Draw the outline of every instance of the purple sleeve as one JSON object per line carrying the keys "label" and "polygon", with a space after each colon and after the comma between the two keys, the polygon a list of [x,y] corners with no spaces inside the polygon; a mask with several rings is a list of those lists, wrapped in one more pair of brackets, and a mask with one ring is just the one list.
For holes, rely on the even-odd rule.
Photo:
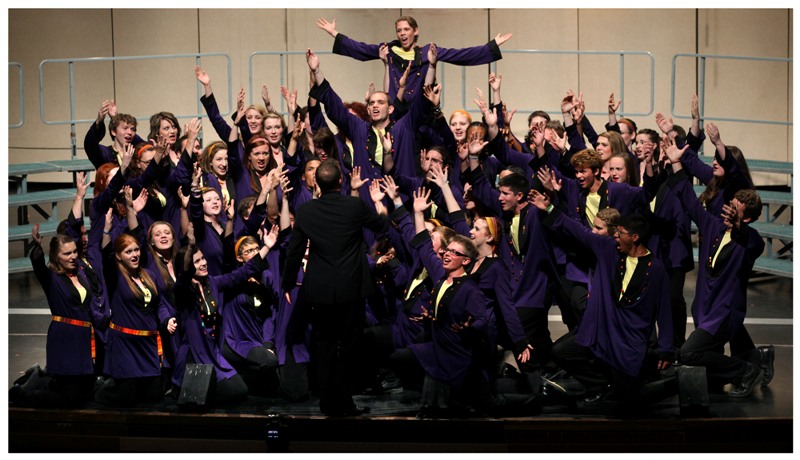
{"label": "purple sleeve", "polygon": [[230,142],[226,140],[226,142],[228,149],[228,155],[229,171],[231,178],[236,182],[248,176],[246,168],[244,164],[245,159],[244,158],[245,153],[244,151],[243,144],[237,140]]}
{"label": "purple sleeve", "polygon": [[354,40],[340,33],[338,33],[334,40],[332,53],[350,57],[360,61],[367,61],[377,59],[379,59],[379,45],[372,45]]}
{"label": "purple sleeve", "polygon": [[213,93],[207,97],[205,95],[200,98],[200,100],[204,107],[211,123],[220,139],[227,142],[232,129],[221,115]]}
{"label": "purple sleeve", "polygon": [[326,113],[328,117],[347,138],[353,139],[353,127],[360,122],[367,123],[349,112],[338,95],[334,91],[326,79],[321,85],[316,86],[311,90],[310,95],[319,101],[324,104]]}
{"label": "purple sleeve", "polygon": [[105,135],[105,124],[101,123],[98,127],[97,123],[92,123],[87,132],[84,141],[84,149],[88,158],[96,169],[106,162],[100,144]]}
{"label": "purple sleeve", "polygon": [[415,235],[411,242],[411,246],[416,252],[426,270],[434,285],[446,276],[442,262],[434,252],[432,242],[430,236],[426,230]]}
{"label": "purple sleeve", "polygon": [[681,159],[681,163],[687,174],[696,178],[706,186],[713,178],[713,167],[700,160],[696,152],[690,146],[684,153]]}
{"label": "purple sleeve", "polygon": [[599,136],[598,135],[591,124],[588,118],[584,115],[581,121],[581,125],[583,129],[583,133],[590,142],[592,146],[596,146],[597,142]]}
{"label": "purple sleeve", "polygon": [[471,193],[476,200],[481,202],[490,209],[498,216],[501,216],[503,211],[501,206],[498,200],[499,196],[499,192],[491,187],[488,181],[480,168],[469,172],[472,179],[470,182],[472,186]]}

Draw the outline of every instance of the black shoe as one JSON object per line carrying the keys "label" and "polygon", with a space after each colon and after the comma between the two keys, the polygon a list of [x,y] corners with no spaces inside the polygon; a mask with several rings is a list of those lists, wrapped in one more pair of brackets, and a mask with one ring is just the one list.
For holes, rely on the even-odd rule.
{"label": "black shoe", "polygon": [[760,356],[760,366],[764,373],[761,385],[763,387],[768,386],[774,376],[774,346],[771,345],[759,347],[758,349]]}
{"label": "black shoe", "polygon": [[733,387],[729,394],[729,396],[737,398],[749,396],[752,392],[755,386],[762,380],[764,372],[760,366],[756,366],[748,362],[746,371],[742,378],[741,382]]}
{"label": "black shoe", "polygon": [[403,393],[403,388],[401,382],[398,377],[391,377],[381,381],[380,386],[384,393]]}
{"label": "black shoe", "polygon": [[542,384],[540,388],[541,400],[542,405],[565,405],[569,407],[575,407],[576,403],[567,393],[565,389],[560,385],[547,379],[542,376]]}
{"label": "black shoe", "polygon": [[584,403],[589,404],[594,404],[603,402],[612,392],[610,385],[601,391],[590,393],[584,398]]}

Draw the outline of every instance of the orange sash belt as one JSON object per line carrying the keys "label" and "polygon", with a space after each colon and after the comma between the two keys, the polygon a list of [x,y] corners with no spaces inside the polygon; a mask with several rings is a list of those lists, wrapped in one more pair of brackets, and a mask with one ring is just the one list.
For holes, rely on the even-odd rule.
{"label": "orange sash belt", "polygon": [[157,339],[158,355],[161,356],[163,355],[163,351],[161,338],[159,332],[156,330],[153,331],[132,329],[116,325],[112,321],[109,325],[110,328],[123,333],[126,334],[138,336],[143,336],[147,337],[152,336],[156,336]]}
{"label": "orange sash belt", "polygon": [[96,347],[94,331],[92,326],[90,322],[68,318],[63,317],[54,315],[52,318],[53,321],[68,324],[75,326],[90,328],[91,336],[91,354],[93,361],[96,357]]}

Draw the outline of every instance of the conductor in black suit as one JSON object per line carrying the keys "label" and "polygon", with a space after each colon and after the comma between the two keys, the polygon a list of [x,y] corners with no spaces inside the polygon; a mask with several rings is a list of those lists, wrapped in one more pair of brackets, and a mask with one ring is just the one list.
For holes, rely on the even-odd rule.
{"label": "conductor in black suit", "polygon": [[283,288],[288,293],[295,283],[307,245],[310,240],[307,263],[301,289],[304,301],[311,311],[312,333],[312,361],[317,374],[321,411],[329,416],[361,415],[370,409],[355,406],[351,394],[351,381],[356,369],[354,357],[356,344],[365,327],[365,298],[373,293],[375,287],[369,271],[362,229],[367,228],[378,234],[388,230],[389,218],[378,214],[358,198],[342,195],[340,191],[342,176],[339,164],[330,158],[322,162],[315,172],[316,180],[321,196],[298,207],[286,257]]}

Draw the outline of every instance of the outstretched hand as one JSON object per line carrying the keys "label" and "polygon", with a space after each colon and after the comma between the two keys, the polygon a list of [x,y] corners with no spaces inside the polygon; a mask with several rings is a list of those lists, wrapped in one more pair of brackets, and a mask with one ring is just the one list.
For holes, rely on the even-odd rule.
{"label": "outstretched hand", "polygon": [[325,31],[330,35],[335,38],[338,33],[336,29],[336,22],[335,18],[332,22],[328,22],[325,18],[318,18],[315,23],[317,27]]}
{"label": "outstretched hand", "polygon": [[428,200],[431,194],[431,190],[426,190],[422,187],[421,187],[413,192],[413,208],[415,212],[421,213],[428,209],[432,206],[433,202]]}

